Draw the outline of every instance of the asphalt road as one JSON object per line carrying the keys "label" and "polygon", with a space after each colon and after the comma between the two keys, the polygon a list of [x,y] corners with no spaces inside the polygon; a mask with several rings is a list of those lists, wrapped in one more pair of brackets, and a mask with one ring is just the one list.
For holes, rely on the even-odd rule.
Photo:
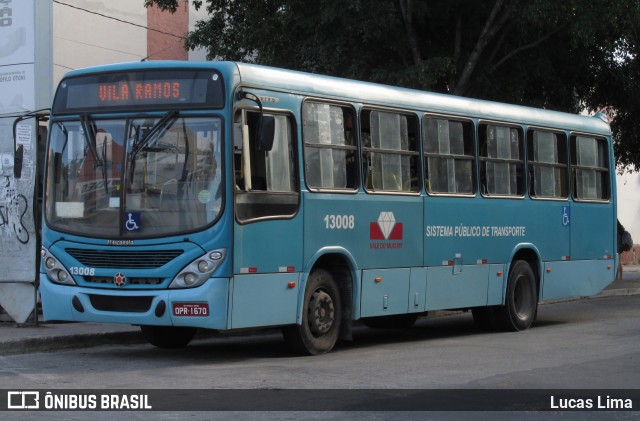
{"label": "asphalt road", "polygon": [[[279,333],[275,332],[235,336],[201,338],[183,350],[160,350],[147,345],[115,345],[76,350],[0,357],[0,380],[7,389],[179,389],[488,389],[600,389],[613,392],[617,389],[637,389],[640,384],[640,295],[591,299],[542,305],[535,325],[527,331],[516,333],[485,333],[477,330],[469,313],[420,320],[413,329],[399,331],[356,328],[353,342],[341,344],[331,354],[314,357],[295,357],[289,353]],[[387,419],[384,413],[348,412],[346,418],[355,419],[368,414],[367,419]],[[304,412],[306,419],[339,417],[340,412]],[[616,412],[605,414],[616,419],[638,419],[639,412]],[[563,419],[583,419],[598,415],[597,419],[603,419],[603,414],[563,413]],[[29,414],[41,420],[72,413],[41,413]],[[296,413],[269,413],[277,419],[297,419]],[[195,412],[188,419],[212,419],[204,412]],[[94,413],[90,419],[109,419],[108,413]],[[257,412],[248,412],[241,418],[262,419]],[[411,413],[402,412],[393,419],[413,419]],[[135,412],[132,419],[142,419],[151,414]],[[493,413],[492,419],[506,417],[510,413]],[[154,413],[161,419],[171,413]],[[471,413],[457,413],[463,419]],[[217,418],[230,413],[215,413]],[[319,402],[318,409],[327,409]],[[437,413],[436,420],[446,413]],[[636,411],[640,404],[634,401]]]}

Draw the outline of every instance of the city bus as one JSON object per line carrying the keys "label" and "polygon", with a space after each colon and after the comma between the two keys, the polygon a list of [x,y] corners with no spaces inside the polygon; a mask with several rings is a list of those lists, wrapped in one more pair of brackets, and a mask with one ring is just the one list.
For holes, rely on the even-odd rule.
{"label": "city bus", "polygon": [[187,346],[198,329],[225,332],[279,328],[294,352],[311,355],[328,353],[339,339],[350,340],[355,323],[378,328],[408,328],[432,310],[469,310],[479,328],[523,331],[536,319],[539,301],[595,295],[613,280],[617,260],[615,168],[610,127],[604,119],[413,90],[243,63],[167,61],[110,65],[71,71],[60,81],[52,107],[47,151],[39,291],[45,320],[122,323],[139,326],[147,341],[160,348]]}

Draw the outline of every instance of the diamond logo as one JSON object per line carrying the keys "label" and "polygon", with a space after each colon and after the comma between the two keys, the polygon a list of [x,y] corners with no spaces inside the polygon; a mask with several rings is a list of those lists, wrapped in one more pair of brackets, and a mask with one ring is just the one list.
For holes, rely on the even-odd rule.
{"label": "diamond logo", "polygon": [[396,222],[393,212],[381,212],[378,220],[378,224],[383,235],[385,239],[389,239],[389,236],[393,230]]}
{"label": "diamond logo", "polygon": [[397,222],[393,212],[388,211],[380,212],[377,222],[370,222],[370,240],[377,241],[403,241],[403,222]]}

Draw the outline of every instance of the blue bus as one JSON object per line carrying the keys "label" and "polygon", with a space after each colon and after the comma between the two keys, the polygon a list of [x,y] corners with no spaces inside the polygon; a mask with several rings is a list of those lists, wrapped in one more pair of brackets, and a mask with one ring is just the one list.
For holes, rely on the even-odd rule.
{"label": "blue bus", "polygon": [[187,346],[198,328],[222,332],[277,327],[295,352],[314,355],[329,352],[338,339],[349,339],[356,320],[370,327],[408,327],[431,310],[468,309],[482,329],[525,330],[535,321],[539,301],[595,295],[614,279],[616,263],[616,205],[615,170],[610,127],[604,119],[424,92],[242,63],[146,62],[97,67],[69,72],[59,84],[52,107],[47,153],[39,291],[45,320],[138,324],[149,343],[161,347]]}

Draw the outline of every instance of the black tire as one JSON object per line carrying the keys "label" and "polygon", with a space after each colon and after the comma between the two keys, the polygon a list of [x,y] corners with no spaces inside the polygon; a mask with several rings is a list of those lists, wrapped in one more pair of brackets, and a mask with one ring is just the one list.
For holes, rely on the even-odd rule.
{"label": "black tire", "polygon": [[143,334],[148,342],[153,345],[160,348],[179,348],[187,346],[191,341],[195,335],[197,330],[196,328],[184,327],[160,326],[143,325],[140,327]]}
{"label": "black tire", "polygon": [[528,262],[522,260],[518,260],[513,263],[509,275],[504,306],[496,307],[494,315],[497,326],[506,331],[519,331],[528,329],[536,318],[538,301],[537,287],[535,275]]}
{"label": "black tire", "polygon": [[283,329],[284,338],[296,353],[304,355],[317,355],[330,352],[338,340],[342,316],[342,309],[339,289],[332,275],[324,269],[316,269],[309,276],[305,290],[301,325],[288,326]]}
{"label": "black tire", "polygon": [[398,314],[400,315],[395,315],[375,317],[363,318],[362,321],[365,326],[376,329],[398,329],[411,328],[415,323],[418,317],[418,314]]}

